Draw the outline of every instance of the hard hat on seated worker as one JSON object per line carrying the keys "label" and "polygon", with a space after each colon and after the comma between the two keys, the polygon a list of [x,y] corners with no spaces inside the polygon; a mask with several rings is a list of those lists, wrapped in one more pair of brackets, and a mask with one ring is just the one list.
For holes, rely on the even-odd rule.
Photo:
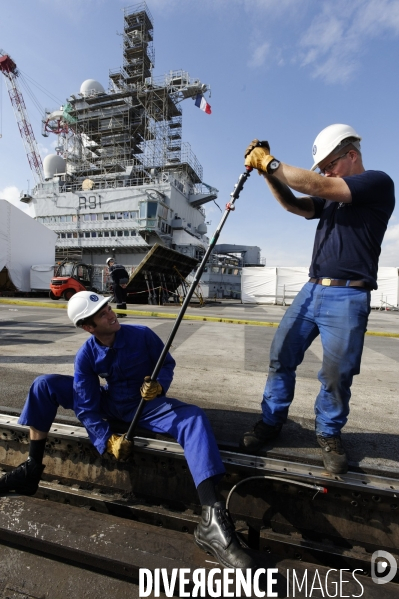
{"label": "hard hat on seated worker", "polygon": [[108,257],[110,258],[107,258],[106,263],[108,266],[111,261],[113,262],[115,261],[113,257]]}
{"label": "hard hat on seated worker", "polygon": [[77,328],[79,326],[79,322],[95,314],[105,305],[109,302],[110,298],[103,296],[91,291],[81,291],[72,296],[68,303],[67,312],[69,318]]}
{"label": "hard hat on seated worker", "polygon": [[360,143],[361,138],[351,126],[343,124],[335,124],[327,127],[318,134],[313,145],[312,151],[314,163],[310,170],[314,171],[325,158],[335,151],[339,151],[347,145],[351,144],[360,151]]}

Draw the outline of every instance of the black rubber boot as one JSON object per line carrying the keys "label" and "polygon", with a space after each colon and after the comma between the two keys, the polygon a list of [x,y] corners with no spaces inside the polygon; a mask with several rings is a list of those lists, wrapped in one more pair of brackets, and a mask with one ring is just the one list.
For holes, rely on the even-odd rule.
{"label": "black rubber boot", "polygon": [[23,495],[34,495],[36,492],[45,466],[37,464],[33,458],[29,457],[27,461],[21,464],[17,467],[0,478],[0,495],[4,495],[11,491],[13,491]]}
{"label": "black rubber boot", "polygon": [[263,422],[263,420],[259,420],[254,426],[252,430],[245,433],[240,441],[240,449],[249,453],[255,453],[259,451],[265,443],[266,443],[277,438],[281,431],[282,425],[269,425]]}
{"label": "black rubber boot", "polygon": [[217,502],[213,507],[205,506],[202,507],[202,518],[194,533],[195,541],[198,546],[205,551],[211,554],[219,561],[221,565],[227,568],[242,569],[256,569],[256,564],[249,554],[242,548],[236,535],[233,521],[231,519],[224,502]]}
{"label": "black rubber boot", "polygon": [[327,471],[334,474],[345,474],[348,470],[348,465],[346,453],[342,445],[341,437],[339,435],[330,437],[318,435],[316,440],[322,449],[322,454],[324,466]]}

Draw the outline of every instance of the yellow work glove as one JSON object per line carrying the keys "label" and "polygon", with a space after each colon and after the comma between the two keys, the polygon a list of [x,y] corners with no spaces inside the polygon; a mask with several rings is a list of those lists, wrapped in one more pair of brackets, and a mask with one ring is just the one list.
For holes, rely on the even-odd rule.
{"label": "yellow work glove", "polygon": [[259,142],[259,140],[258,139],[254,139],[248,146],[246,149],[244,154],[244,158],[248,158],[246,157],[251,153],[254,148],[259,147],[259,144],[262,144],[261,148],[262,147],[266,150],[269,155],[270,153],[270,146],[268,142],[266,141]]}
{"label": "yellow work glove", "polygon": [[152,381],[150,376],[146,376],[140,390],[142,398],[146,400],[152,400],[163,393],[162,387],[158,381]]}
{"label": "yellow work glove", "polygon": [[112,434],[107,443],[107,452],[114,456],[118,460],[125,460],[132,454],[134,445],[132,441],[128,441],[123,435]]}
{"label": "yellow work glove", "polygon": [[245,167],[249,166],[253,168],[257,169],[259,174],[267,173],[267,169],[268,165],[274,158],[270,153],[270,147],[267,141],[258,142],[260,141],[256,139],[250,143],[246,150],[244,155],[245,159]]}

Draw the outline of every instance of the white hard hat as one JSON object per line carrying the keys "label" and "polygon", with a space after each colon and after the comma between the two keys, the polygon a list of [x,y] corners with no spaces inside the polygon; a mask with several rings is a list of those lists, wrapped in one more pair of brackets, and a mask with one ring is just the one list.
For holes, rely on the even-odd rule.
{"label": "white hard hat", "polygon": [[68,316],[75,326],[78,326],[78,322],[91,316],[98,312],[101,308],[109,302],[110,299],[91,291],[82,291],[73,295],[69,301],[67,309]]}
{"label": "white hard hat", "polygon": [[360,150],[360,143],[361,138],[351,126],[343,124],[335,124],[327,127],[320,132],[316,138],[313,145],[312,151],[314,163],[311,169],[312,171],[316,169],[319,164],[336,149],[341,146],[342,147],[351,143]]}
{"label": "white hard hat", "polygon": [[113,257],[109,257],[108,259],[107,257],[106,264],[108,265],[110,261],[114,261],[114,258]]}

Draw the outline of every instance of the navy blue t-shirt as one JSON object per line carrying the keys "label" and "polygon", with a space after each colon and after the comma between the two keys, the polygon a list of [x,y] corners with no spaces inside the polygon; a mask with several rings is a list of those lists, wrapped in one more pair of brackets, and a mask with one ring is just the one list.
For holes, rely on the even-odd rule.
{"label": "navy blue t-shirt", "polygon": [[382,243],[389,219],[395,206],[394,183],[386,173],[379,171],[367,171],[363,173],[343,178],[351,191],[352,203],[340,203],[313,196],[315,211],[314,218],[320,218],[316,233],[309,276],[317,278],[325,277],[337,279],[365,281],[372,289],[377,289],[377,279],[378,261]]}

